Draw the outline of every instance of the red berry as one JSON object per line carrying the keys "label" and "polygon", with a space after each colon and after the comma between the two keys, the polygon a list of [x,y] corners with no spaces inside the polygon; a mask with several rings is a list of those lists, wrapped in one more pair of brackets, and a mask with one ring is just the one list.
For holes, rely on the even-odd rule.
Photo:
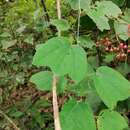
{"label": "red berry", "polygon": [[108,41],[107,44],[109,46],[113,43],[110,41]]}
{"label": "red berry", "polygon": [[114,52],[117,52],[117,50],[118,52],[117,47],[115,47],[113,48]]}
{"label": "red berry", "polygon": [[111,47],[110,52],[113,52],[115,50],[112,48]]}
{"label": "red berry", "polygon": [[119,46],[122,50],[124,46],[124,43],[120,43]]}
{"label": "red berry", "polygon": [[117,49],[118,52],[120,50],[118,46]]}
{"label": "red berry", "polygon": [[130,50],[127,50],[127,53],[130,53]]}
{"label": "red berry", "polygon": [[124,45],[123,48],[126,49],[129,47],[126,45]]}

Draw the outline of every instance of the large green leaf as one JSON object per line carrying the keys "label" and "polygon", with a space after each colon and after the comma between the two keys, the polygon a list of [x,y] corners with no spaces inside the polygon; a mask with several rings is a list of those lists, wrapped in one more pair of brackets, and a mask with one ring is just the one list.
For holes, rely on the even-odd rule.
{"label": "large green leaf", "polygon": [[68,0],[67,1],[71,6],[73,9],[78,10],[79,8],[79,1],[80,1],[80,8],[85,10],[88,11],[90,7],[90,5],[92,1],[93,0]]}
{"label": "large green leaf", "polygon": [[127,128],[128,128],[128,126],[124,118],[117,112],[116,111],[104,110],[103,113],[102,111],[98,117],[97,123],[98,129],[99,130],[123,130]]}
{"label": "large green leaf", "polygon": [[71,100],[69,101],[64,105],[60,114],[60,115],[62,130],[96,130],[96,127],[92,111],[90,107],[85,103],[81,102],[77,102],[76,100]]}
{"label": "large green leaf", "polygon": [[63,76],[61,75],[69,74],[70,77],[78,82],[79,81],[80,81],[85,77],[87,69],[87,63],[85,51],[80,47],[77,45],[75,45],[71,46],[71,44],[67,38],[63,37],[56,37],[49,40],[44,44],[39,45],[36,50],[36,53],[33,60],[33,64],[39,66],[49,66],[52,70],[52,71],[58,75]]}
{"label": "large green leaf", "polygon": [[120,16],[121,12],[121,11],[119,7],[111,1],[100,1],[102,2],[97,2],[94,8],[90,9],[88,13],[87,11],[88,16],[95,22],[97,26],[101,31],[105,30],[109,30],[110,29],[109,22],[108,24],[109,19],[107,18],[117,18],[119,14]]}
{"label": "large green leaf", "polygon": [[108,67],[104,66],[103,67],[99,67],[96,72],[96,75],[94,79],[95,85],[97,92],[98,93],[100,97],[107,106],[112,109],[116,106],[117,102],[120,101],[127,99],[130,95],[130,85],[129,81],[124,78],[120,73]]}

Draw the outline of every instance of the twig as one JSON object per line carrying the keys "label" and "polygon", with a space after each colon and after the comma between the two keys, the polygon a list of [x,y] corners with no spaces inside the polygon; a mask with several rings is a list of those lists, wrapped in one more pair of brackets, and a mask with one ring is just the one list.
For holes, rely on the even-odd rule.
{"label": "twig", "polygon": [[[61,6],[60,5],[61,1],[59,0],[57,0],[57,14],[59,21],[61,18]],[[61,36],[61,32],[62,31],[58,30],[58,36]]]}
{"label": "twig", "polygon": [[41,3],[46,16],[47,21],[50,22],[50,18],[45,4],[44,0],[41,0]]}
{"label": "twig", "polygon": [[78,21],[77,34],[77,43],[79,43],[79,37],[80,25],[80,19],[81,11],[80,2],[82,1],[78,0]]}
{"label": "twig", "polygon": [[18,128],[14,122],[1,110],[0,109],[0,113],[3,117],[4,116],[5,119],[12,125],[15,130],[20,130],[20,128]]}

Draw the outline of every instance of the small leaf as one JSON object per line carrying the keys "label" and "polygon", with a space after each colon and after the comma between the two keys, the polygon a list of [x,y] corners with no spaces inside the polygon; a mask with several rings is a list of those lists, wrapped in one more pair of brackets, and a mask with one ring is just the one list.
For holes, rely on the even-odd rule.
{"label": "small leaf", "polygon": [[129,24],[126,22],[122,20],[118,21],[116,21],[114,22],[114,26],[116,33],[121,39],[125,41],[129,38],[128,27]]}
{"label": "small leaf", "polygon": [[2,32],[4,33],[0,34],[0,37],[4,38],[11,37],[11,34],[7,32]]}
{"label": "small leaf", "polygon": [[112,2],[113,2],[119,6],[123,6],[125,2],[125,0],[112,0]]}
{"label": "small leaf", "polygon": [[26,28],[26,26],[24,25],[20,27],[15,31],[18,32],[19,34],[24,32]]}
{"label": "small leaf", "polygon": [[70,130],[96,130],[96,127],[93,114],[91,109],[87,104],[82,102],[78,102],[75,100],[71,100],[67,102],[63,107],[60,114],[61,124],[62,130],[67,130],[65,129]]}
{"label": "small leaf", "polygon": [[112,109],[115,107],[118,101],[122,101],[126,99],[130,96],[130,82],[123,77],[120,73],[108,67],[104,66],[97,68],[95,79],[94,77],[95,87],[97,92],[100,97],[107,106]]}
{"label": "small leaf", "polygon": [[30,80],[32,83],[36,84],[37,88],[41,90],[45,90],[43,91],[47,90],[51,90],[52,86],[52,78],[53,74],[51,72],[47,71],[41,71],[43,72],[39,72],[33,75]]}
{"label": "small leaf", "polygon": [[114,60],[115,54],[107,54],[105,57],[104,61],[108,63]]}
{"label": "small leaf", "polygon": [[2,49],[6,49],[5,50],[15,45],[17,41],[18,40],[5,41],[7,40],[2,40]]}
{"label": "small leaf", "polygon": [[[90,8],[90,7],[92,0],[80,0],[80,8],[86,10],[87,12]],[[77,10],[79,9],[79,0],[67,0],[67,2],[71,5],[72,9]]]}
{"label": "small leaf", "polygon": [[36,53],[33,59],[33,64],[39,66],[47,66],[51,68],[54,73],[60,76],[65,76],[63,75],[69,74],[70,77],[74,80],[78,82],[82,80],[85,76],[87,71],[87,65],[86,54],[84,50],[80,47],[75,45],[73,46],[72,47],[68,39],[64,37],[55,37],[49,40],[44,44],[39,45],[36,50]]}
{"label": "small leaf", "polygon": [[123,117],[117,112],[115,111],[105,110],[103,111],[102,111],[98,117],[97,123],[98,129],[99,130],[123,130],[129,127],[128,126],[128,125]]}
{"label": "small leaf", "polygon": [[125,10],[123,17],[122,15],[122,19],[125,19],[123,20],[129,23],[130,23],[130,9],[128,9],[130,8],[126,9],[126,12]]}
{"label": "small leaf", "polygon": [[69,29],[70,27],[68,21],[63,19],[57,20],[59,19],[54,19],[56,20],[51,20],[51,24],[57,27],[58,30],[65,31]]}
{"label": "small leaf", "polygon": [[130,20],[130,16],[129,18],[130,14],[130,9],[127,9],[124,13],[124,15],[120,18],[123,18],[119,20],[114,22],[114,26],[116,33],[119,37],[121,39],[125,41],[130,37],[130,33],[128,28],[129,26]]}
{"label": "small leaf", "polygon": [[80,36],[79,39],[80,42],[79,43],[80,45],[86,48],[93,49],[91,48],[95,45],[94,41],[91,40],[90,36],[84,35],[85,36]]}
{"label": "small leaf", "polygon": [[103,14],[111,18],[111,17],[116,18],[121,14],[122,14],[121,9],[115,4],[111,1],[101,1],[103,2],[99,2],[97,5],[99,10],[102,10]]}
{"label": "small leaf", "polygon": [[33,39],[34,41],[33,36],[30,35],[23,41],[25,42],[33,45]]}
{"label": "small leaf", "polygon": [[[30,78],[30,82],[34,83],[38,89],[44,91],[48,91],[52,89],[52,83],[53,77],[53,73],[49,71],[43,71],[39,72],[35,74]],[[63,93],[66,85],[67,84],[67,80],[63,77],[60,77],[59,76],[57,85],[58,89],[57,89],[59,93]]]}

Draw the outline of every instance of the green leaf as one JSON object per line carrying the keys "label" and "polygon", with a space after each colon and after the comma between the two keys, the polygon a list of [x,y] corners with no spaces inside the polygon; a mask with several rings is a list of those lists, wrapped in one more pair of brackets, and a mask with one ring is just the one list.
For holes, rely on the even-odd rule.
{"label": "green leaf", "polygon": [[109,30],[110,29],[109,22],[108,24],[109,19],[107,18],[116,18],[122,13],[120,9],[117,5],[110,1],[100,1],[102,2],[97,2],[94,8],[93,8],[87,12],[88,16],[95,22],[97,26],[101,31],[105,30]]}
{"label": "green leaf", "polygon": [[[92,0],[80,0],[80,8],[88,11],[90,8],[90,7]],[[67,0],[67,1],[71,6],[72,9],[77,10],[79,9],[79,0]]]}
{"label": "green leaf", "polygon": [[79,43],[80,45],[86,48],[93,49],[91,48],[95,45],[94,41],[91,40],[90,36],[84,35],[85,36],[80,36],[79,39],[80,42]]}
{"label": "green leaf", "polygon": [[90,107],[85,103],[81,102],[77,102],[76,100],[71,100],[67,102],[63,107],[61,111],[60,115],[62,130],[67,130],[65,129],[70,130],[96,130],[96,127],[92,111]]}
{"label": "green leaf", "polygon": [[61,94],[62,92],[63,94],[65,90],[67,85],[67,79],[63,76],[62,76],[58,78],[57,88],[57,92]]}
{"label": "green leaf", "polygon": [[0,34],[0,37],[4,38],[11,37],[11,34],[7,32],[2,32],[4,33]]}
{"label": "green leaf", "polygon": [[33,60],[33,64],[39,66],[49,66],[55,74],[62,76],[68,74],[72,79],[77,81],[78,82],[82,80],[85,76],[87,71],[87,65],[86,54],[84,50],[80,47],[76,45],[71,46],[71,45],[68,39],[64,37],[56,37],[49,40],[44,44],[39,45],[36,50],[36,53]]}
{"label": "green leaf", "polygon": [[10,107],[7,111],[8,115],[13,118],[17,118],[17,119],[24,115],[25,113],[22,112],[18,110],[17,109],[15,106]]}
{"label": "green leaf", "polygon": [[34,40],[32,35],[28,35],[26,39],[23,41],[25,42],[33,45],[33,42]]}
{"label": "green leaf", "polygon": [[130,65],[128,63],[124,62],[122,63],[120,63],[119,66],[116,67],[117,71],[121,73],[121,74],[125,76],[129,74],[130,72]]}
{"label": "green leaf", "polygon": [[[39,90],[46,91],[53,89],[52,88],[53,73],[49,71],[43,71],[39,72],[35,74],[30,78],[30,82],[34,83]],[[57,89],[59,93],[63,93],[66,85],[67,84],[67,80],[63,77],[59,77],[57,85],[58,89]]]}
{"label": "green leaf", "polygon": [[45,90],[43,91],[47,90],[51,90],[52,86],[52,78],[53,74],[51,72],[47,71],[41,71],[43,72],[39,72],[33,75],[30,79],[31,82],[35,84],[36,84],[37,88],[40,90]]}
{"label": "green leaf", "polygon": [[114,26],[116,33],[120,38],[121,39],[125,41],[129,38],[128,27],[129,24],[123,20],[118,20],[120,21],[115,21],[114,24]]}
{"label": "green leaf", "polygon": [[126,11],[125,11],[123,16],[122,17],[124,20],[125,21],[129,23],[130,23],[130,9],[128,9],[130,8],[126,9]]}
{"label": "green leaf", "polygon": [[104,66],[103,67],[99,67],[96,72],[96,75],[94,79],[95,85],[96,90],[100,97],[107,106],[112,109],[116,106],[117,102],[120,101],[127,99],[130,95],[130,85],[129,81],[124,78],[120,73],[108,67]]}
{"label": "green leaf", "polygon": [[95,10],[97,9],[91,9],[88,13],[88,15],[96,24],[98,28],[102,31],[105,29],[106,30],[110,30],[110,27],[108,22],[108,18],[104,16],[103,12],[101,11],[103,10],[97,10],[99,9]]}
{"label": "green leaf", "polygon": [[51,20],[51,24],[57,27],[58,30],[65,31],[69,29],[70,27],[68,21],[64,19],[59,19],[61,20],[56,19],[55,20]]}
{"label": "green leaf", "polygon": [[112,0],[112,2],[113,2],[119,6],[123,6],[125,2],[125,0]]}
{"label": "green leaf", "polygon": [[98,130],[123,130],[129,127],[128,126],[128,125],[123,117],[117,112],[115,111],[106,110],[102,111],[98,117],[97,124]]}
{"label": "green leaf", "polygon": [[16,30],[17,34],[18,32],[19,34],[24,32],[26,28],[26,26],[24,25],[22,26],[21,26]]}
{"label": "green leaf", "polygon": [[108,63],[114,60],[115,56],[115,54],[107,54],[105,57],[104,61]]}
{"label": "green leaf", "polygon": [[91,90],[92,81],[88,78],[85,78],[85,79],[78,83],[79,84],[73,85],[68,86],[69,91],[73,92],[74,93],[79,96],[86,96]]}
{"label": "green leaf", "polygon": [[17,43],[17,40],[5,41],[7,40],[3,40],[1,41],[2,45],[2,49],[6,49],[5,50],[13,46]]}
{"label": "green leaf", "polygon": [[100,110],[102,102],[97,93],[95,89],[91,89],[91,90],[87,96],[86,101],[92,109],[94,113],[95,111],[95,113],[98,112]]}
{"label": "green leaf", "polygon": [[125,41],[130,37],[129,35],[128,28],[130,21],[130,16],[129,18],[130,14],[130,9],[127,9],[124,13],[124,15],[120,18],[123,18],[119,20],[114,22],[114,26],[116,34],[120,37],[119,38]]}
{"label": "green leaf", "polygon": [[111,1],[101,1],[103,2],[99,2],[98,5],[97,3],[98,9],[102,11],[104,15],[105,17],[105,15],[111,18],[111,17],[116,18],[121,14],[122,14],[121,9],[115,4]]}

